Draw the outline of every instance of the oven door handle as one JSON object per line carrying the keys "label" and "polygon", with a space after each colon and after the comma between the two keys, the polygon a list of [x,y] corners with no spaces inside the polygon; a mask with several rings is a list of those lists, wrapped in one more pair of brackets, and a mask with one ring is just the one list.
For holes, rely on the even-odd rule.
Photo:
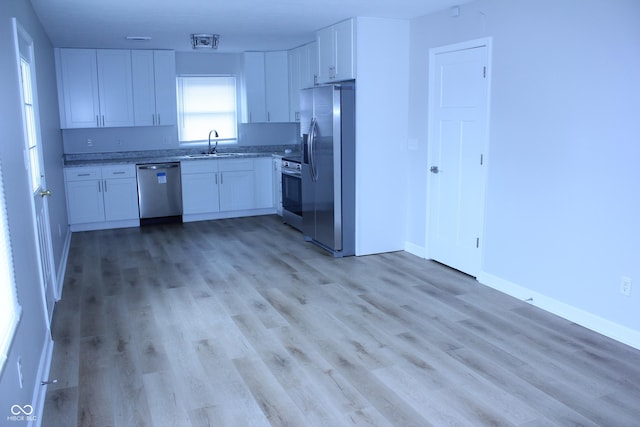
{"label": "oven door handle", "polygon": [[288,171],[282,170],[282,174],[285,175],[293,177],[298,177],[299,179],[302,175],[301,172],[297,171]]}

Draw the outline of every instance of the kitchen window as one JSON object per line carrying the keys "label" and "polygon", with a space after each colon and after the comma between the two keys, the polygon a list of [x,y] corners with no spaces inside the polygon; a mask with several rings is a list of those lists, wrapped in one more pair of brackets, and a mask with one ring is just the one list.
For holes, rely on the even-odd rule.
{"label": "kitchen window", "polygon": [[7,358],[10,345],[21,314],[21,308],[17,301],[12,259],[12,255],[6,211],[2,173],[2,167],[0,163],[0,374],[1,374]]}
{"label": "kitchen window", "polygon": [[235,142],[237,138],[237,92],[235,76],[177,76],[178,119],[179,139],[181,143],[207,142],[210,131],[215,129],[219,134],[218,142]]}

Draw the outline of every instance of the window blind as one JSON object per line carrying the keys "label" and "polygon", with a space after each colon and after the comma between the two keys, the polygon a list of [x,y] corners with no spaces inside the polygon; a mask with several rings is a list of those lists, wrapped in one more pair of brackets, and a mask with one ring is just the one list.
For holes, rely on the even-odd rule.
{"label": "window blind", "polygon": [[21,308],[18,303],[15,285],[11,245],[8,224],[4,189],[2,165],[0,161],[0,373],[2,372],[7,358],[12,339],[16,329],[21,313]]}

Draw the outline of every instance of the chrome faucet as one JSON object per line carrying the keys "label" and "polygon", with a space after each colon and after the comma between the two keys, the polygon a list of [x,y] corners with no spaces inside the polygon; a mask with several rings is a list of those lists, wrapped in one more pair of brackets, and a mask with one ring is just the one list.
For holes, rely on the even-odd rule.
{"label": "chrome faucet", "polygon": [[212,130],[209,132],[208,141],[208,154],[215,154],[217,149],[218,142],[217,139],[215,141],[215,145],[213,149],[212,150],[211,143],[211,134],[214,133],[215,137],[216,138],[220,137],[219,136],[217,131],[216,130]]}

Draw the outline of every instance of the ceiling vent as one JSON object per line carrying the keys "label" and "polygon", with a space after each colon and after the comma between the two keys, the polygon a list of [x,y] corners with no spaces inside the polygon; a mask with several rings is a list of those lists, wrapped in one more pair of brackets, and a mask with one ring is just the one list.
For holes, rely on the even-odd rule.
{"label": "ceiling vent", "polygon": [[202,48],[216,49],[218,48],[219,38],[220,36],[216,34],[192,34],[191,36],[192,48],[195,49],[204,49]]}

